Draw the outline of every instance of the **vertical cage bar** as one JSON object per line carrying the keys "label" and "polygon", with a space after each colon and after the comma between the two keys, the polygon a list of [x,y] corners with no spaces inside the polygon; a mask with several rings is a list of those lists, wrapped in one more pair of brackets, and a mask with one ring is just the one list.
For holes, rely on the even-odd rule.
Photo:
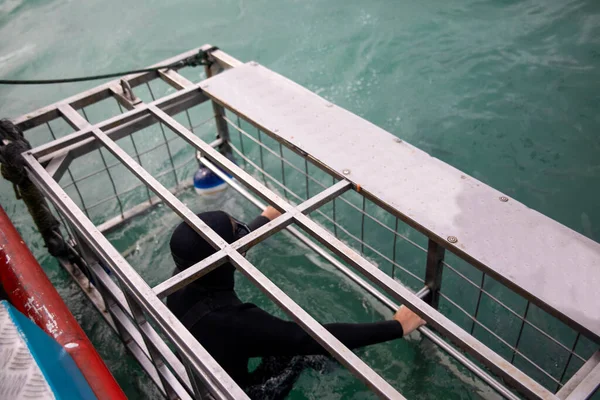
{"label": "vertical cage bar", "polygon": [[[132,145],[133,146],[136,158],[141,166],[143,166],[138,150],[135,140],[132,132],[132,134],[128,135],[131,141]],[[150,191],[146,185],[145,187],[147,195],[148,201],[151,205],[152,202],[151,199],[151,195]],[[116,102],[119,108],[121,114],[123,113],[123,109],[120,103],[115,99]]]}
{"label": "vertical cage bar", "polygon": [[190,129],[191,132],[194,133],[194,128],[192,123],[188,108],[187,110],[186,108],[185,112],[188,122]]}
{"label": "vertical cage bar", "polygon": [[[230,136],[229,129],[227,123],[223,118],[225,114],[225,109],[220,105],[213,100],[211,100],[217,131],[218,137],[222,139],[223,143],[220,148],[220,151],[224,154],[231,154],[230,141]],[[205,74],[208,79],[214,75],[211,66],[207,64],[205,67]]]}
{"label": "vertical cage bar", "polygon": [[65,231],[68,238],[67,240],[73,240],[73,238],[70,231],[68,226],[67,226],[63,216],[62,215],[52,203],[50,202],[51,206],[52,204],[52,209],[54,210],[54,214],[58,215],[59,220],[60,218],[61,224],[61,225]]}
{"label": "vertical cage bar", "polygon": [[[194,134],[195,134],[194,128],[192,122],[191,117],[189,113],[188,109],[185,110],[187,120],[188,122],[190,131]],[[199,154],[196,150],[196,158],[199,159]],[[198,163],[200,166],[200,163],[198,159]],[[175,173],[176,175],[177,173],[174,169]]]}
{"label": "vertical cage bar", "polygon": [[[564,368],[562,372],[559,380],[561,383],[563,382],[570,362],[572,358],[575,351],[577,345],[582,334],[578,332],[575,339],[572,347],[568,357]],[[557,387],[556,391],[560,390],[560,385],[557,385]]]}
{"label": "vertical cage bar", "polygon": [[361,246],[361,255],[364,255],[364,228],[366,208],[366,199],[363,195],[362,200],[362,204],[361,225],[361,234],[360,238]]}
{"label": "vertical cage bar", "polygon": [[486,274],[482,272],[482,276],[478,298],[475,311],[473,316],[474,318],[472,321],[471,330],[470,328],[470,333],[472,336],[476,325],[475,322],[477,319],[481,301],[485,279]]}
{"label": "vertical cage bar", "polygon": [[[243,137],[241,131],[241,124],[239,116],[236,115],[237,121],[238,131],[240,143],[240,149],[243,155],[246,156],[246,153],[244,147]],[[248,164],[246,160],[244,159],[243,158],[244,165],[247,169]]]}
{"label": "vertical cage bar", "polygon": [[[89,247],[72,227],[70,228],[73,232],[73,239],[76,244],[79,250],[77,253],[78,257],[84,262],[78,265],[80,271],[85,275],[88,280],[88,290],[92,284],[92,274],[91,270],[88,266],[97,261],[94,254]],[[103,293],[100,293],[103,299],[105,305],[106,307],[106,298],[104,298]],[[95,281],[94,284],[95,287]]]}
{"label": "vertical cage bar", "polygon": [[308,161],[306,157],[304,159],[305,181],[306,191],[306,197],[307,201],[310,197],[309,184]]}
{"label": "vertical cage bar", "polygon": [[[113,297],[113,296],[100,279],[94,274],[96,281],[95,287],[98,291],[102,297],[105,303],[106,309],[113,316],[113,320],[118,334],[121,338],[125,346],[128,346],[134,340],[132,336],[122,323],[119,318],[114,318],[113,312],[113,308],[120,308],[120,307]],[[141,347],[139,348],[143,351],[147,352],[147,348],[142,349]],[[158,374],[158,371],[155,372]]]}
{"label": "vertical cage bar", "polygon": [[[334,235],[337,239],[338,235],[338,229],[336,217],[336,202],[337,198],[334,198],[332,202],[333,203],[332,206],[333,210],[332,214],[334,233]],[[336,184],[335,183],[335,177],[332,176],[332,185]]]}
{"label": "vertical cage bar", "polygon": [[[279,151],[281,164],[281,168],[282,182],[284,195],[287,201],[289,202],[288,194],[287,189],[285,177],[285,168],[284,164],[283,147],[281,143],[279,143]],[[241,131],[240,133],[240,141],[241,139]]]}
{"label": "vertical cage bar", "polygon": [[114,180],[112,177],[112,175],[109,170],[108,165],[104,156],[102,152],[102,148],[99,148],[98,150],[100,154],[103,164],[109,176],[114,193],[119,206],[120,214],[123,219],[124,215],[124,212],[122,203],[118,194]]}
{"label": "vertical cage bar", "polygon": [[445,248],[443,247],[433,240],[429,239],[428,244],[427,260],[426,264],[425,283],[430,290],[429,294],[425,300],[434,308],[437,309],[439,304],[439,294],[442,280],[443,262],[445,255]]}
{"label": "vertical cage bar", "polygon": [[516,343],[512,352],[511,360],[511,364],[514,364],[514,361],[516,356],[516,352],[518,349],[522,335],[525,324],[525,321],[527,317],[530,305],[530,301],[527,301],[526,308],[523,315],[519,332]]}
{"label": "vertical cage bar", "polygon": [[[131,142],[134,149],[135,155],[138,162],[141,166],[143,166],[136,143],[133,137],[133,135],[129,135],[130,139],[131,137]],[[146,191],[148,200],[151,204],[151,195],[150,191],[147,186],[145,187]]]}
{"label": "vertical cage bar", "polygon": [[[105,169],[109,177],[114,194],[119,206],[120,214],[122,219],[124,216],[124,212],[122,203],[118,195],[117,188],[104,156],[101,147],[98,150]],[[81,108],[82,112],[86,121],[90,123],[89,119],[85,110],[85,108]]]}
{"label": "vertical cage bar", "polygon": [[395,221],[394,236],[393,242],[392,263],[392,270],[391,275],[392,279],[395,279],[396,261],[396,254],[397,250],[396,249],[398,234],[398,228],[399,220],[397,216]]}
{"label": "vertical cage bar", "polygon": [[[160,120],[159,124],[165,145],[166,145],[167,150],[171,166],[172,166],[176,186],[180,185],[179,184],[179,181],[176,170],[169,143],[167,139],[163,124]],[[156,100],[152,90],[151,87],[147,81],[146,85],[151,95],[153,101],[155,101]]]}
{"label": "vertical cage bar", "polygon": [[[67,169],[67,173],[68,173],[71,180],[78,196],[81,202],[83,210],[86,215],[89,219],[89,213],[87,209],[82,195],[77,184],[77,183],[74,178],[71,171],[70,166]],[[53,139],[53,140],[57,140],[54,132],[49,123],[50,122],[46,122],[46,124],[48,128]]]}
{"label": "vertical cage bar", "polygon": [[263,145],[262,138],[262,137],[260,129],[257,129],[257,134],[259,143],[260,143],[259,147],[260,165],[262,171],[261,175],[263,179],[264,184],[268,189],[268,186],[266,178],[264,172],[266,171],[264,165],[264,161],[262,143]]}

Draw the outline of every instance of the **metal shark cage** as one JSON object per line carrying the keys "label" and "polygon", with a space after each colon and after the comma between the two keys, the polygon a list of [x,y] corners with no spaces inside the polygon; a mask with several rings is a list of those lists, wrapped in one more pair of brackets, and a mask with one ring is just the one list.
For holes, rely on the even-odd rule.
{"label": "metal shark cage", "polygon": [[[161,299],[229,261],[380,398],[404,399],[394,387],[345,346],[241,254],[277,232],[285,230],[392,311],[402,303],[428,321],[419,332],[505,398],[578,399],[590,397],[600,384],[600,295],[600,245],[525,206],[255,62],[242,63],[222,51],[206,45],[163,62],[170,64],[206,50],[210,63],[200,75],[188,67],[129,75],[13,120],[38,147],[24,154],[30,178],[56,208],[71,247],[86,261],[80,266],[59,259],[165,396],[169,398],[207,398],[240,399],[248,397],[168,309]],[[215,254],[179,274],[151,287],[108,240],[106,234],[161,203],[169,207],[217,250]],[[281,216],[232,244],[227,244],[176,196],[187,188],[197,158],[255,206],[270,204],[282,212]],[[94,108],[111,103],[115,112],[102,111],[94,118]],[[217,134],[217,140],[207,140],[201,129]],[[120,178],[127,173],[136,179],[123,185]],[[531,351],[527,341],[543,347],[544,351]],[[161,84],[165,96],[154,97]],[[510,324],[497,325],[497,315]],[[237,164],[225,155],[234,154]]]}

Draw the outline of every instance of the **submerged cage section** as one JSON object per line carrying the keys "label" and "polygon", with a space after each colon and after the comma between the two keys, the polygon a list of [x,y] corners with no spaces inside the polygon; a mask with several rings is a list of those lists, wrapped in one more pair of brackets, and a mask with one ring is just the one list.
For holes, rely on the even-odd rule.
{"label": "submerged cage section", "polygon": [[[401,195],[422,203],[417,191],[436,192],[419,173],[435,174],[439,164],[426,165],[427,160],[401,168],[393,163],[404,156],[395,146],[409,146],[398,139],[377,133],[371,142],[368,123],[255,63],[244,64],[223,52],[206,45],[156,65],[172,64],[205,50],[209,65],[202,69],[184,67],[132,75],[108,83],[14,120],[35,148],[24,155],[30,177],[54,207],[61,221],[64,235],[78,259],[59,259],[164,395],[169,398],[247,398],[245,394],[163,304],[164,297],[228,261],[321,344],[334,357],[381,398],[405,398],[381,372],[350,351],[241,253],[278,232],[286,232],[296,246],[304,246],[329,264],[340,278],[393,312],[402,303],[423,317],[429,324],[419,329],[420,335],[452,358],[453,363],[504,398],[585,398],[592,395],[600,383],[599,324],[579,315],[588,313],[594,319],[600,303],[594,295],[580,312],[557,308],[552,298],[512,272],[499,269],[461,234],[441,235],[437,224],[427,224],[428,218],[444,218],[442,210],[431,216],[420,214],[418,205],[405,208],[385,195],[393,183],[372,169],[379,157],[394,175],[416,180],[413,189]],[[167,270],[163,280],[149,280],[125,259],[128,251],[110,233],[158,208],[168,207],[171,222],[182,218],[218,250],[214,255],[172,278]],[[284,213],[277,219],[230,245],[205,225],[183,201],[199,161],[218,175],[253,208],[270,204]],[[500,206],[518,203],[458,171],[461,180],[489,191]],[[590,248],[597,257],[581,261],[599,267],[599,245],[571,232],[572,240]],[[566,228],[538,214],[548,222],[547,235],[561,235]],[[485,237],[487,220],[502,218],[502,214],[479,215],[483,228],[476,234]],[[520,249],[496,244],[494,250],[519,253]],[[544,264],[543,247],[532,250]],[[593,283],[600,276],[598,272],[587,277]],[[545,279],[559,279],[549,270]],[[517,217],[506,214],[508,225]],[[518,239],[525,248],[533,243]],[[489,259],[498,255],[489,249]],[[415,152],[410,146],[400,151]]]}

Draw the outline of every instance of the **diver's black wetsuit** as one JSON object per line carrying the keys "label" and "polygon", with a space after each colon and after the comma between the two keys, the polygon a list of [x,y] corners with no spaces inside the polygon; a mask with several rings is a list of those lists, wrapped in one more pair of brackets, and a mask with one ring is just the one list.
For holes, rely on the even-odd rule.
{"label": "diver's black wetsuit", "polygon": [[[241,302],[234,291],[234,267],[229,263],[221,266],[167,298],[167,305],[199,341],[242,388],[263,383],[272,376],[260,376],[248,373],[248,358],[255,357],[311,355],[327,354],[325,350],[296,323],[276,318],[254,305]],[[372,323],[334,323],[323,326],[349,348],[356,348],[403,337],[402,325],[396,321],[392,320]],[[171,240],[171,250],[178,267],[174,274],[215,252],[211,247],[183,222],[175,231]],[[229,243],[237,239],[233,233],[232,223],[227,214],[220,212],[212,212],[198,215]],[[266,217],[258,217],[248,226],[252,231],[269,222]],[[203,253],[201,257],[197,257],[198,252]],[[287,393],[291,386],[281,393]],[[271,370],[268,374],[279,373]]]}

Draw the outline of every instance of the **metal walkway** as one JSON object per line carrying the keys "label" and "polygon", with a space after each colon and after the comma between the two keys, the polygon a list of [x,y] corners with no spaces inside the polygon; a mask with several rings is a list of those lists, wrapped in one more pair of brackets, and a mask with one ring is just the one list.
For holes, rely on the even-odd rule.
{"label": "metal walkway", "polygon": [[[584,237],[432,157],[362,119],[254,62],[243,64],[220,50],[211,51],[212,67],[206,69],[206,79],[195,84],[174,70],[134,75],[101,86],[14,120],[29,135],[46,124],[53,138],[25,155],[31,178],[54,205],[68,228],[74,249],[82,255],[95,284],[91,286],[78,267],[62,259],[62,263],[78,281],[163,393],[170,398],[204,398],[207,391],[216,398],[246,398],[241,390],[159,300],[227,261],[231,263],[275,302],[344,365],[382,398],[403,398],[400,393],[346,347],[240,254],[278,231],[286,229],[392,310],[401,302],[427,320],[429,326],[419,331],[506,398],[518,398],[516,392],[529,398],[586,398],[600,385],[598,346],[600,339],[600,301],[595,290],[600,282],[600,245]],[[218,250],[214,255],[152,289],[103,234],[161,202],[167,205]],[[223,178],[235,189],[260,208],[261,200],[284,212],[277,219],[229,246],[175,196],[188,185],[179,173],[193,161],[197,150],[203,163],[218,172],[221,167],[236,179]],[[561,353],[561,367],[550,367],[523,348],[521,336],[535,334]],[[492,302],[518,321],[518,335],[508,335],[484,320],[484,304]],[[215,129],[219,139],[210,144],[195,134],[189,110],[211,104],[210,117],[201,123]],[[89,199],[78,186],[105,173],[113,190],[112,197]],[[91,123],[86,108],[111,99],[126,111]],[[443,285],[451,276],[466,288],[475,288],[475,306],[470,310]],[[83,176],[74,176],[74,161],[98,151],[104,168]],[[157,123],[160,128],[157,145],[140,151],[133,135]],[[422,255],[422,269],[401,265],[397,246],[402,241]],[[571,331],[569,340],[530,317],[531,309],[545,310],[553,321]],[[391,255],[369,239],[366,222],[390,234]],[[117,167],[128,169],[141,183],[119,192],[113,176]],[[155,170],[145,165],[143,156],[157,148],[165,149],[168,165]],[[500,282],[507,291],[522,298],[523,310],[517,310],[488,285]],[[359,213],[362,222],[360,234],[352,233],[340,217],[343,209]],[[175,92],[156,99],[150,85],[157,80],[169,84]],[[174,153],[176,140],[182,141],[191,157],[176,167]],[[91,210],[114,201],[117,215],[90,216]],[[483,332],[508,350],[499,355],[479,339]],[[50,125],[64,121],[76,131],[59,137]],[[448,306],[466,315],[469,324],[459,324],[447,313]],[[146,84],[152,100],[142,103],[128,88],[137,93]],[[454,254],[466,262],[469,271],[448,261]],[[300,195],[290,176],[305,182],[305,191]],[[239,167],[221,153],[232,151],[241,162]],[[193,55],[197,49],[163,62],[173,62]],[[130,195],[137,188],[145,191],[145,200]],[[169,343],[177,349],[183,364],[170,349]],[[59,185],[65,173],[69,182]],[[126,150],[123,139],[132,139]],[[112,270],[112,278],[102,267]],[[371,259],[383,260],[377,266]]]}

